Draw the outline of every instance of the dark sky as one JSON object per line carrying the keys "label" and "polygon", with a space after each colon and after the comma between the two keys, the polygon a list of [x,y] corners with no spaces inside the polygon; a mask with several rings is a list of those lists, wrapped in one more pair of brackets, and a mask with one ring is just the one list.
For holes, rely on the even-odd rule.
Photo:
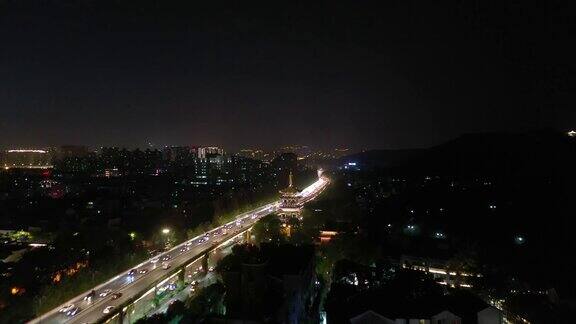
{"label": "dark sky", "polygon": [[322,147],[345,146],[375,148],[426,147],[467,132],[502,130],[518,131],[550,127],[560,129],[576,127],[574,25],[574,11],[555,2],[446,0],[442,1],[189,1],[110,1],[106,0],[78,1],[0,1],[0,147],[70,144],[135,146],[177,144],[217,144],[230,148],[261,146],[267,147],[295,143]]}

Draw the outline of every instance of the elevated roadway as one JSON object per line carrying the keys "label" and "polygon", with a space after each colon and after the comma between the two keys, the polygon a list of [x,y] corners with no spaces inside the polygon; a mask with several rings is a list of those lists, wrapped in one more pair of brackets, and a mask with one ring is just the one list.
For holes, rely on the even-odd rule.
{"label": "elevated roadway", "polygon": [[[127,306],[137,302],[146,295],[150,294],[168,278],[178,275],[185,275],[179,271],[182,271],[219,246],[231,241],[244,233],[260,219],[269,214],[278,211],[280,203],[276,201],[239,215],[232,221],[184,242],[165,252],[147,260],[121,273],[104,283],[75,297],[54,309],[31,321],[28,323],[46,323],[50,324],[63,323],[94,323],[111,318],[118,313],[125,317]],[[324,177],[320,177],[316,182],[301,191],[299,195],[303,203],[310,201],[323,191],[330,181]],[[75,312],[73,316],[62,311],[67,307]],[[89,300],[84,300],[89,294],[94,296]],[[121,318],[119,322],[131,322]]]}

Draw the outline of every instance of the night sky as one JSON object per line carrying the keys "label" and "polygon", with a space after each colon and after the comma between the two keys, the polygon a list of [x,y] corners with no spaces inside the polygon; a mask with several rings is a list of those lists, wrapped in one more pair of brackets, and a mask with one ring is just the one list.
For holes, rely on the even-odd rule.
{"label": "night sky", "polygon": [[161,0],[117,1],[4,1],[0,0],[0,147],[76,144],[144,147],[149,141],[157,145],[219,145],[233,149],[241,147],[271,147],[294,143],[320,147],[351,146],[355,148],[404,148],[430,146],[467,132],[504,130],[517,131],[547,128],[568,129],[576,126],[574,23],[574,11],[555,1],[537,4],[532,1],[407,1],[166,1]]}

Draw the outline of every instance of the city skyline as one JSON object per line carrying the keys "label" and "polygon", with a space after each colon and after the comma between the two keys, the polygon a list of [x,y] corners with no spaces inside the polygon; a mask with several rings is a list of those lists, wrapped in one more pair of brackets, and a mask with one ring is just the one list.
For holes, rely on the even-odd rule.
{"label": "city skyline", "polygon": [[91,323],[130,324],[180,323],[385,324],[395,323],[534,324],[572,323],[576,317],[576,262],[567,252],[576,250],[574,237],[576,201],[576,78],[573,5],[561,1],[365,0],[270,1],[110,0],[0,0],[0,323],[60,324]]}
{"label": "city skyline", "polygon": [[300,152],[309,152],[313,153],[320,152],[333,152],[340,155],[351,154],[363,151],[372,150],[365,148],[355,148],[342,146],[326,147],[316,147],[305,145],[284,145],[273,147],[259,147],[254,145],[242,146],[235,148],[231,148],[222,146],[208,145],[200,145],[196,144],[192,145],[168,145],[158,146],[154,145],[142,146],[120,146],[116,145],[104,146],[74,145],[60,144],[54,145],[31,145],[27,146],[9,145],[0,148],[0,152],[11,153],[50,153],[54,151],[67,150],[84,150],[87,152],[97,152],[106,148],[112,148],[124,150],[155,150],[160,151],[178,148],[186,148],[195,151],[199,149],[216,148],[220,149],[229,154],[258,153],[274,153],[291,152],[295,153]]}

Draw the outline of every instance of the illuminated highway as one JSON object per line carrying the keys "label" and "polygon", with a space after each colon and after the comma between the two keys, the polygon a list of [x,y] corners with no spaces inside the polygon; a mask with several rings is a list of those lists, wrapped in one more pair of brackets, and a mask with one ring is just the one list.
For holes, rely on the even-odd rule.
{"label": "illuminated highway", "polygon": [[[147,260],[94,288],[92,300],[84,300],[92,291],[87,291],[43,315],[31,321],[30,323],[94,323],[106,316],[105,309],[109,308],[111,314],[119,311],[118,306],[122,305],[135,296],[137,296],[156,282],[163,279],[169,271],[162,266],[168,263],[171,269],[183,266],[202,255],[202,253],[211,247],[215,247],[245,231],[261,218],[278,210],[281,204],[277,201],[239,215],[235,220],[182,243],[172,249]],[[303,190],[300,195],[303,204],[315,198],[328,185],[329,181],[326,177],[321,177],[315,183]],[[66,312],[73,313],[67,315]]]}

